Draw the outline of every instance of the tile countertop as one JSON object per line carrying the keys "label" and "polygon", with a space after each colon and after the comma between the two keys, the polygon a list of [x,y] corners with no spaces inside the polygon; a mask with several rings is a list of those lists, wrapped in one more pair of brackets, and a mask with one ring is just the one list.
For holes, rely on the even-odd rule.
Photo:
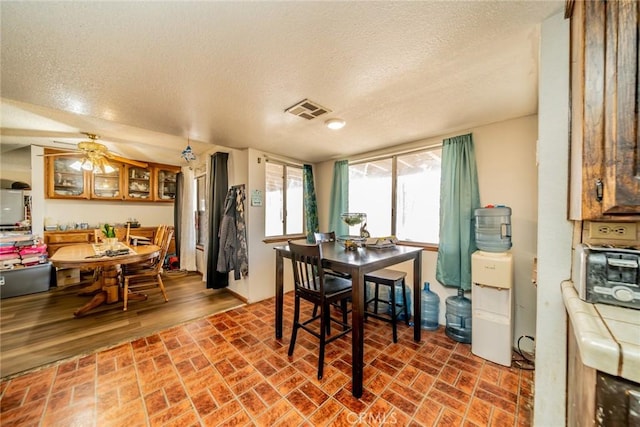
{"label": "tile countertop", "polygon": [[592,304],[581,300],[571,281],[566,281],[561,283],[563,299],[573,327],[583,363],[592,368],[640,383],[640,310],[619,307],[603,304]]}

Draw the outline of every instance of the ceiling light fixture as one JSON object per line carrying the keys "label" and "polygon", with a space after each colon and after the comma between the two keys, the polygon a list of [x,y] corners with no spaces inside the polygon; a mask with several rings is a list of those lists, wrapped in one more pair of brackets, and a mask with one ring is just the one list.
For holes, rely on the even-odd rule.
{"label": "ceiling light fixture", "polygon": [[344,127],[346,123],[343,119],[339,119],[335,118],[334,119],[330,119],[325,121],[325,125],[330,129],[336,130],[340,129]]}
{"label": "ceiling light fixture", "polygon": [[192,161],[196,160],[196,157],[192,150],[190,146],[190,141],[188,137],[188,143],[186,148],[181,152],[181,156],[187,163],[188,164]]}
{"label": "ceiling light fixture", "polygon": [[93,152],[88,152],[85,157],[77,160],[69,165],[71,169],[79,171],[83,171],[83,170],[99,174],[115,172],[116,169],[112,166],[109,163],[105,158],[97,155]]}

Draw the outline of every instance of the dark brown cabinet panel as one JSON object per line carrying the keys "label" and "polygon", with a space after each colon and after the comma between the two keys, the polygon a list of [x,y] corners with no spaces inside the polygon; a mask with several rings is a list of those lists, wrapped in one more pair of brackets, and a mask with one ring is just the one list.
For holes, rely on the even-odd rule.
{"label": "dark brown cabinet panel", "polygon": [[638,114],[640,89],[638,75],[639,66],[638,43],[638,2],[630,0],[612,1],[575,1],[571,23],[571,195],[569,218],[575,220],[590,220],[624,218],[636,219],[640,212],[640,169],[638,127]]}

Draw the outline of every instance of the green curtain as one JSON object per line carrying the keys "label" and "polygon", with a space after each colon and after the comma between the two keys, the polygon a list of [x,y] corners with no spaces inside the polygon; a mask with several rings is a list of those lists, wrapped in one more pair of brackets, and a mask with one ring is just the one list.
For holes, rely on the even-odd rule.
{"label": "green curtain", "polygon": [[445,286],[461,288],[466,291],[471,289],[471,255],[476,249],[474,222],[474,210],[480,206],[477,172],[472,134],[467,134],[443,140],[441,177],[439,245],[436,269],[436,279]]}
{"label": "green curtain", "polygon": [[315,242],[314,233],[319,231],[318,217],[316,195],[314,186],[313,171],[312,166],[305,164],[303,167],[303,199],[305,219],[306,223],[307,241],[311,243]]}
{"label": "green curtain", "polygon": [[341,214],[348,211],[348,195],[349,179],[348,160],[343,160],[334,162],[334,172],[331,196],[329,218],[329,231],[335,231],[336,236],[348,235],[348,227],[341,219]]}

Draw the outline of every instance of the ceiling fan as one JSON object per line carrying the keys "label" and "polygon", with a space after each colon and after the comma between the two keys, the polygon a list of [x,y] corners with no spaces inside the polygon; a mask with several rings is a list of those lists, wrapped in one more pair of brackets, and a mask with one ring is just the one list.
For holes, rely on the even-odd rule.
{"label": "ceiling fan", "polygon": [[47,157],[54,157],[52,156],[62,157],[66,156],[71,157],[77,157],[80,153],[83,157],[69,166],[77,170],[89,170],[95,173],[109,173],[116,170],[109,164],[109,160],[115,161],[143,168],[148,167],[147,163],[142,162],[125,158],[117,155],[108,150],[106,146],[96,141],[100,136],[90,133],[84,133],[90,140],[77,143],[77,150],[66,152],[44,154]]}

